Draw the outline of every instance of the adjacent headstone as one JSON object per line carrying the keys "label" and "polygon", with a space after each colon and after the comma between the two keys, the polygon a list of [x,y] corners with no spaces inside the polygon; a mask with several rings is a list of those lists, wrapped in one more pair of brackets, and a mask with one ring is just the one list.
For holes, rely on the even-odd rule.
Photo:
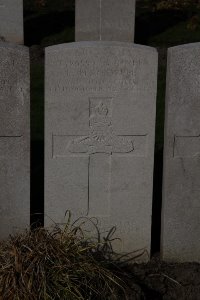
{"label": "adjacent headstone", "polygon": [[29,56],[28,49],[23,46],[15,46],[5,43],[0,43],[0,185],[1,189],[0,196],[0,239],[6,238],[10,234],[29,226],[30,212],[30,147],[29,138],[30,134],[29,97]]}
{"label": "adjacent headstone", "polygon": [[170,48],[168,54],[168,66],[167,85],[166,108],[165,141],[164,160],[163,214],[162,231],[162,255],[164,260],[173,261],[200,261],[200,241],[199,237],[200,233],[200,99],[200,43],[196,43]]}
{"label": "adjacent headstone", "polygon": [[23,44],[24,39],[23,34],[24,36],[23,29],[23,0],[0,0],[0,40],[14,43],[19,44]]}
{"label": "adjacent headstone", "polygon": [[70,209],[75,220],[81,216],[96,217],[99,221],[99,227],[108,230],[113,226],[117,226],[117,235],[123,239],[118,249],[129,251],[144,248],[150,250],[151,228],[152,194],[156,99],[157,53],[153,48],[125,43],[105,42],[83,42],[53,46],[46,49],[46,74],[45,143],[46,147],[45,160],[45,205],[46,225],[50,224],[52,220],[57,223],[66,223],[65,212]]}
{"label": "adjacent headstone", "polygon": [[110,41],[133,42],[134,40],[135,14],[135,0],[76,0],[76,12],[75,37],[76,41],[96,41],[100,40],[105,41]]}

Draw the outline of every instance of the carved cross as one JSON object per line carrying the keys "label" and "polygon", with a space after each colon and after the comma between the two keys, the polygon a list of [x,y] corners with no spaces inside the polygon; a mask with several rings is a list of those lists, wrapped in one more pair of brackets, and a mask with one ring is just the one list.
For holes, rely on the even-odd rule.
{"label": "carved cross", "polygon": [[200,154],[200,135],[195,135],[197,136],[175,136],[174,139],[174,151],[173,156],[176,157],[192,157],[199,156]]}
{"label": "carved cross", "polygon": [[102,216],[108,216],[109,214],[110,193],[111,177],[111,164],[113,155],[118,155],[122,156],[127,155],[134,155],[135,150],[135,139],[138,139],[137,143],[142,147],[143,154],[137,156],[145,155],[146,147],[145,147],[147,135],[115,135],[112,120],[112,98],[91,98],[89,106],[89,136],[73,136],[65,135],[67,136],[53,135],[53,158],[81,155],[88,155],[88,203],[87,214]]}

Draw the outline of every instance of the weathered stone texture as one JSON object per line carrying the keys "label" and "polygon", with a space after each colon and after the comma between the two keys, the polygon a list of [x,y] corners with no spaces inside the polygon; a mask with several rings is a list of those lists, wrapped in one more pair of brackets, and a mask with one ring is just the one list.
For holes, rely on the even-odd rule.
{"label": "weathered stone texture", "polygon": [[59,223],[64,222],[65,211],[70,209],[75,218],[82,216],[97,217],[101,228],[108,229],[115,225],[123,242],[117,249],[129,251],[142,248],[150,249],[151,226],[152,192],[156,98],[157,53],[154,49],[125,43],[103,42],[83,42],[54,46],[46,49],[46,118],[45,125],[46,129],[45,188],[45,204],[46,226],[51,219]]}
{"label": "weathered stone texture", "polygon": [[30,133],[29,98],[30,91],[29,90],[29,56],[28,49],[22,46],[13,46],[10,44],[0,43],[0,130],[0,185],[1,189],[0,196],[0,239],[5,238],[16,230],[29,226],[30,212],[30,148],[29,137]]}
{"label": "weathered stone texture", "polygon": [[134,40],[135,14],[135,0],[76,0],[76,18],[75,31],[76,41],[96,41],[100,40],[105,41],[110,41],[133,42]]}
{"label": "weathered stone texture", "polygon": [[24,39],[23,34],[24,36],[23,27],[23,0],[0,0],[0,40],[1,40],[18,44],[23,44]]}
{"label": "weathered stone texture", "polygon": [[163,194],[162,247],[162,255],[165,260],[174,261],[200,261],[200,217],[200,138],[200,81],[200,43],[170,48],[168,54],[168,66],[167,85],[166,108],[165,137],[164,162]]}

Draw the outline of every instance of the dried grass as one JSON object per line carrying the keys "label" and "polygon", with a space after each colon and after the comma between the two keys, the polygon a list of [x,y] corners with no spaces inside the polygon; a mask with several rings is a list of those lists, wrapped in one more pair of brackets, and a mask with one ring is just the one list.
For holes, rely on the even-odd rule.
{"label": "dried grass", "polygon": [[51,231],[41,228],[33,230],[27,230],[25,233],[12,236],[6,241],[0,244],[0,299],[7,300],[33,300],[66,299],[70,300],[99,299],[118,299],[119,294],[123,295],[123,299],[126,299],[126,285],[122,279],[113,271],[116,267],[112,256],[113,255],[111,243],[113,231],[112,229],[103,242],[100,239],[100,235],[98,235],[97,242],[87,239],[80,225],[70,225],[70,217],[63,230],[57,226]]}

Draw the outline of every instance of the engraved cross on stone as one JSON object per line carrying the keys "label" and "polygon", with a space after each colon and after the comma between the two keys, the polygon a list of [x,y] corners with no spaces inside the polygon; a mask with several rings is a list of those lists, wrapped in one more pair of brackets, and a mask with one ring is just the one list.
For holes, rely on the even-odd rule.
{"label": "engraved cross on stone", "polygon": [[111,168],[112,158],[113,154],[122,156],[127,155],[134,155],[135,150],[134,139],[138,139],[140,147],[145,152],[146,135],[115,135],[112,120],[112,98],[90,98],[89,109],[89,136],[73,136],[65,135],[67,136],[53,135],[53,158],[64,157],[72,155],[85,154],[88,156],[88,202],[87,215],[109,216],[110,206]]}
{"label": "engraved cross on stone", "polygon": [[194,157],[200,155],[200,135],[195,135],[197,136],[175,136],[174,139],[174,151],[173,156],[176,157]]}

